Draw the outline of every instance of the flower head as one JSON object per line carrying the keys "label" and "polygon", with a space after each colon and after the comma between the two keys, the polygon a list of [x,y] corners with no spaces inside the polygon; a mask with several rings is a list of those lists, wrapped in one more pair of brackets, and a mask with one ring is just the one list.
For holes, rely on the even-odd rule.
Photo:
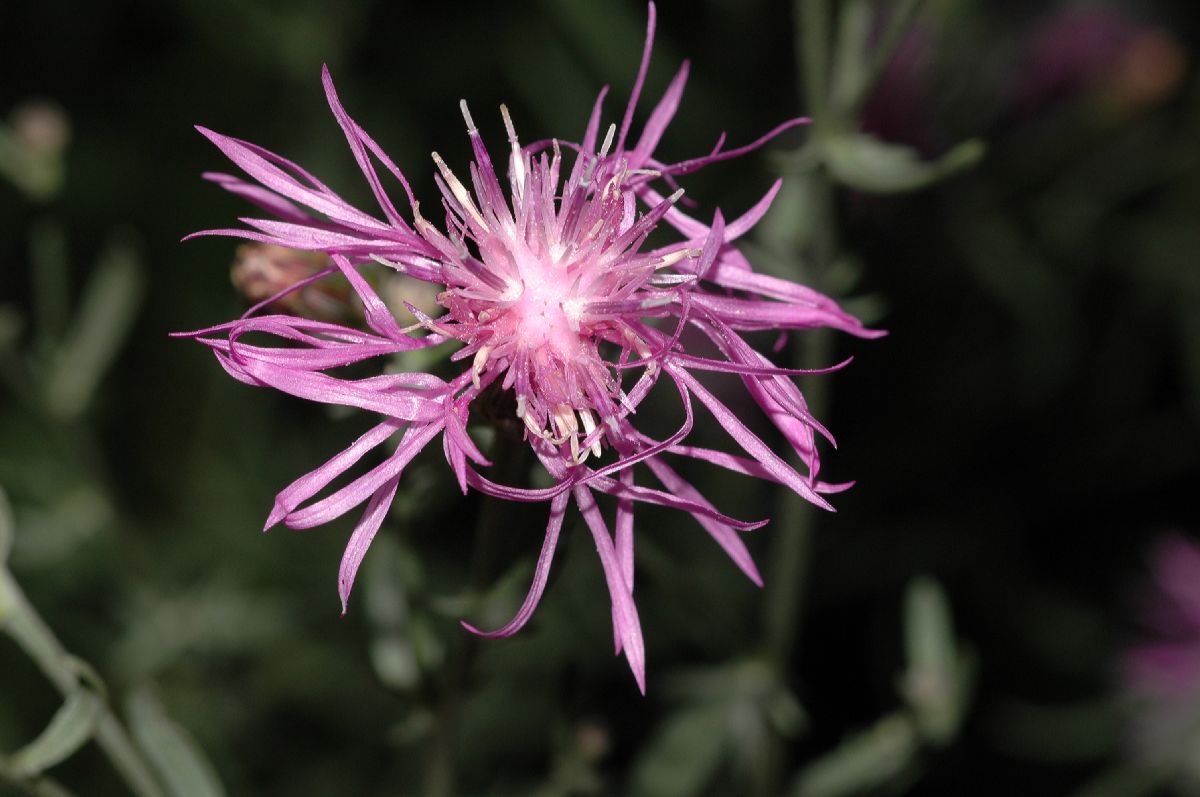
{"label": "flower head", "polygon": [[[210,348],[230,375],[249,384],[273,387],[305,399],[368,409],[385,418],[344,451],[281,491],[266,525],[318,526],[366,502],[342,560],[339,589],[344,608],[360,564],[394,497],[405,466],[437,437],[461,488],[515,501],[550,501],[550,516],[532,587],[511,623],[483,636],[507,636],[524,626],[541,598],[569,501],[573,498],[595,541],[610,592],[617,650],[625,652],[640,688],[644,688],[643,642],[633,598],[634,504],[644,501],[689,512],[755,583],[762,581],[738,532],[763,526],[726,517],[674,470],[664,454],[690,457],[728,470],[784,484],[820,507],[830,508],[823,495],[847,487],[820,482],[815,435],[830,436],[812,416],[791,377],[801,371],[778,368],[743,339],[742,332],[833,327],[864,337],[875,336],[828,298],[794,282],[756,273],[732,244],[764,215],[780,186],[778,181],[754,207],[727,223],[719,209],[707,224],[680,211],[677,178],[709,164],[744,154],[805,120],[789,120],[747,146],[725,150],[723,136],[704,157],[669,164],[654,155],[661,136],[677,110],[689,69],[684,63],[634,143],[629,134],[648,65],[656,13],[651,3],[647,40],[635,87],[619,125],[600,127],[606,90],[600,93],[579,143],[553,140],[522,146],[508,110],[500,108],[508,139],[504,185],[464,101],[461,107],[475,158],[463,180],[434,152],[445,223],[428,221],[400,170],[342,107],[327,68],[322,74],[328,102],[379,205],[382,220],[351,206],[300,166],[252,144],[199,128],[257,184],[219,173],[207,177],[268,211],[274,218],[245,218],[246,228],[203,231],[329,254],[332,266],[288,288],[295,291],[334,272],[344,275],[362,303],[367,330],[280,314],[257,315],[260,305],[236,321],[191,334]],[[490,464],[466,431],[473,402],[488,390],[510,392],[525,438],[555,483],[550,489],[497,484],[478,470]],[[807,468],[801,475],[692,374],[703,369],[736,374]],[[419,323],[403,330],[358,269],[373,262],[441,288],[437,318],[409,305]],[[422,372],[349,379],[329,373],[344,365],[412,349],[453,344],[464,369],[449,381]],[[630,417],[664,375],[681,398],[682,422],[676,433],[658,440],[638,431]],[[746,456],[684,445],[693,424],[693,398],[706,406]],[[311,500],[372,450],[398,435],[397,449],[382,462],[320,500]],[[411,209],[411,222],[399,212],[382,186],[376,163],[400,181]],[[719,357],[691,354],[679,342],[686,327],[698,330],[714,344]],[[647,248],[647,236],[664,221],[681,235],[675,243]],[[596,501],[596,492],[617,498],[612,532]],[[242,340],[248,333],[265,333],[286,341],[286,347],[254,345]],[[645,466],[659,487],[637,483],[633,466]]]}

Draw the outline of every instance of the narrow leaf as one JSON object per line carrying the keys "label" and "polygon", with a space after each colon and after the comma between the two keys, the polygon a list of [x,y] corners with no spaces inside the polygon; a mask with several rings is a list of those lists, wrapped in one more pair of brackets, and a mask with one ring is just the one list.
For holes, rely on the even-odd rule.
{"label": "narrow leaf", "polygon": [[132,695],[128,702],[128,711],[130,727],[137,745],[141,748],[172,797],[223,797],[225,792],[218,779],[215,771],[188,732],[167,716],[162,707],[152,695],[143,690]]}
{"label": "narrow leaf", "polygon": [[49,409],[60,418],[74,418],[86,408],[97,385],[114,360],[131,326],[142,295],[144,279],[141,265],[131,245],[114,241],[100,258],[85,288],[80,307],[68,334],[56,356],[46,384],[46,399]]}
{"label": "narrow leaf", "polygon": [[962,142],[935,161],[922,161],[916,151],[908,147],[884,142],[868,134],[845,134],[830,138],[825,147],[825,161],[836,179],[848,187],[865,192],[886,194],[918,190],[950,175],[973,166],[983,157],[985,150],[984,144],[976,138]]}
{"label": "narrow leaf", "polygon": [[905,598],[905,643],[908,667],[902,678],[901,690],[915,714],[918,727],[927,740],[935,744],[944,744],[952,739],[964,716],[973,673],[973,658],[960,652],[956,640],[948,601],[942,588],[930,578],[920,577],[911,582]]}
{"label": "narrow leaf", "polygon": [[70,757],[92,737],[103,711],[103,700],[88,689],[78,689],[69,694],[48,725],[38,737],[15,753],[8,762],[8,769],[19,777],[28,778],[36,775]]}
{"label": "narrow leaf", "polygon": [[852,736],[835,750],[811,764],[802,771],[793,786],[791,793],[792,797],[836,797],[859,794],[900,779],[914,763],[918,747],[918,737],[912,722],[903,715],[895,714],[883,718],[873,726]]}

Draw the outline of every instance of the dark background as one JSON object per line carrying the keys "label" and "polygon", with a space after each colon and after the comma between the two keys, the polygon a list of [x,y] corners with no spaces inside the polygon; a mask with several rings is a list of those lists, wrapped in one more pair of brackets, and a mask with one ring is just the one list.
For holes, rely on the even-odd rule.
{"label": "dark background", "polygon": [[[830,515],[801,514],[765,486],[696,474],[715,504],[733,514],[776,517],[751,543],[771,580],[772,537],[802,533],[807,545],[786,656],[775,655],[762,618],[772,592],[756,590],[683,518],[647,510],[639,522],[639,603],[648,642],[649,696],[639,697],[623,663],[609,656],[608,600],[590,544],[569,515],[567,545],[535,623],[514,640],[481,643],[468,676],[456,683],[445,660],[463,646],[455,599],[465,588],[480,499],[458,496],[437,450],[422,457],[368,561],[377,571],[343,620],[334,580],[350,519],[309,532],[258,534],[276,491],[341,448],[369,422],[232,382],[200,347],[167,335],[233,318],[244,305],[229,284],[230,239],[178,240],[193,230],[230,225],[245,206],[198,177],[226,164],[192,124],[251,140],[296,160],[369,212],[372,202],[320,92],[319,67],[328,62],[347,108],[404,169],[419,198],[434,198],[430,149],[461,165],[470,155],[456,101],[465,96],[493,150],[503,141],[497,105],[508,102],[523,140],[579,136],[598,87],[613,84],[607,118],[617,117],[636,70],[646,15],[641,3],[184,2],[6,4],[0,12],[0,116],[33,99],[54,102],[71,124],[62,187],[42,199],[0,183],[0,301],[5,311],[0,476],[18,520],[11,570],[67,647],[98,667],[119,710],[122,696],[146,686],[205,751],[231,794],[419,794],[445,695],[461,703],[453,745],[460,792],[476,794],[737,794],[797,787],[796,775],[907,706],[896,682],[905,665],[903,596],[918,574],[940,582],[975,672],[961,728],[937,744],[925,739],[893,768],[874,759],[843,766],[864,777],[842,793],[1057,794],[1164,773],[1118,794],[1189,789],[1187,740],[1148,759],[1136,736],[1156,707],[1132,700],[1119,663],[1146,635],[1140,597],[1153,589],[1146,553],[1160,536],[1200,532],[1195,501],[1200,465],[1200,98],[1195,81],[1196,33],[1185,2],[1013,3],[954,0],[925,2],[857,126],[932,160],[971,137],[988,145],[981,163],[920,192],[885,196],[839,187],[830,218],[841,267],[822,286],[890,335],[878,341],[836,338],[829,353],[854,364],[820,380],[838,449],[824,452],[828,478],[858,481]],[[798,74],[793,8],[784,2],[664,2],[643,115],[685,56],[694,63],[685,103],[659,151],[678,159],[705,152],[722,129],[738,144],[807,109]],[[68,419],[44,408],[37,387],[55,353],[39,344],[33,240],[49,224],[66,236],[66,306],[78,306],[98,258],[113,245],[136,261],[141,289],[129,333],[86,407]],[[41,729],[60,699],[8,640],[0,645],[0,750],[13,751]],[[733,214],[759,197],[806,135],[794,133],[763,152],[688,178],[689,196]],[[504,507],[512,534],[495,579],[499,604],[521,594],[544,522],[544,507]],[[81,794],[122,794],[122,786],[93,745],[53,771]],[[409,681],[373,660],[382,644],[420,662]],[[796,693],[805,721],[775,723],[780,688]],[[776,216],[774,229],[803,230],[804,220]]]}

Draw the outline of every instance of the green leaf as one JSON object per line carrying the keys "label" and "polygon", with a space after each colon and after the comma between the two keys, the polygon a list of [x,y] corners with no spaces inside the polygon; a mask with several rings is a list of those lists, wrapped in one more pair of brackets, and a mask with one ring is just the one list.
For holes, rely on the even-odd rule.
{"label": "green leaf", "polygon": [[935,581],[927,577],[919,577],[910,584],[905,598],[905,643],[908,667],[901,680],[901,690],[915,714],[919,728],[926,739],[936,744],[945,744],[955,735],[965,713],[972,671],[971,659],[958,651],[948,601],[944,592]]}
{"label": "green leaf", "polygon": [[940,585],[926,575],[913,580],[907,591],[905,599],[905,646],[910,672],[930,675],[939,678],[951,672],[955,664],[956,649],[948,601]]}
{"label": "green leaf", "polygon": [[840,797],[869,790],[903,777],[914,762],[918,749],[918,735],[912,722],[903,715],[895,714],[883,718],[873,726],[852,736],[835,750],[806,767],[797,778],[791,791],[792,797]]}
{"label": "green leaf", "polygon": [[409,607],[401,570],[401,552],[390,536],[377,540],[367,564],[364,580],[367,615],[371,625],[372,634],[369,645],[371,663],[378,677],[389,688],[404,691],[411,690],[418,685],[421,673],[418,660],[409,631]]}
{"label": "green leaf", "polygon": [[691,797],[702,793],[712,780],[722,762],[726,736],[726,711],[724,706],[710,704],[678,711],[660,727],[644,749],[634,768],[631,793],[635,795],[653,795],[657,797]]}
{"label": "green leaf", "polygon": [[985,146],[979,139],[973,139],[960,143],[935,161],[922,161],[916,151],[908,147],[884,142],[868,134],[855,133],[832,136],[824,145],[825,162],[835,178],[847,187],[870,193],[896,193],[916,190],[927,186],[945,177],[975,165],[985,154]]}
{"label": "green leaf", "polygon": [[168,717],[157,700],[148,691],[142,690],[132,695],[128,702],[129,723],[134,739],[149,760],[172,797],[222,797],[225,793],[213,767],[187,731]]}
{"label": "green leaf", "polygon": [[117,240],[111,243],[99,260],[85,288],[79,310],[49,372],[45,388],[48,408],[59,418],[74,418],[86,408],[97,385],[114,360],[132,324],[142,295],[144,279],[140,262],[131,244]]}
{"label": "green leaf", "polygon": [[104,706],[100,697],[90,690],[79,689],[70,693],[42,733],[30,743],[16,752],[8,761],[7,769],[17,777],[26,778],[33,777],[68,758],[90,740],[99,722]]}
{"label": "green leaf", "polygon": [[43,153],[31,148],[9,127],[0,124],[0,177],[6,178],[33,200],[41,202],[50,200],[61,189],[65,175],[63,160],[59,153]]}

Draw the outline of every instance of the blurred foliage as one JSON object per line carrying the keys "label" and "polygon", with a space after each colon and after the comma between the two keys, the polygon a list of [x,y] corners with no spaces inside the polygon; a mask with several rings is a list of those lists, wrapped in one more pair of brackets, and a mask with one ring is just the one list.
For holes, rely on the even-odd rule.
{"label": "blurred foliage", "polygon": [[237,243],[180,236],[227,223],[244,207],[197,177],[224,161],[190,126],[199,122],[291,156],[365,208],[370,197],[321,98],[319,66],[328,61],[349,109],[406,171],[418,196],[433,195],[430,149],[460,163],[470,154],[455,101],[467,97],[488,140],[499,140],[501,101],[530,138],[577,136],[601,84],[626,97],[641,50],[645,6],[628,0],[432,4],[119,0],[91,5],[53,1],[3,5],[0,14],[0,563],[0,794],[128,794],[131,788],[173,795],[610,795],[1091,794],[1196,793],[1197,751],[1182,748],[1162,763],[1139,753],[1145,731],[1117,666],[1122,651],[1159,631],[1140,626],[1141,552],[1166,529],[1200,535],[1194,501],[1200,470],[1200,98],[1196,83],[1197,31],[1183,0],[1011,3],[983,0],[664,1],[643,114],[685,56],[694,59],[690,86],[662,151],[684,157],[708,150],[723,128],[737,144],[798,113],[815,121],[768,153],[687,177],[688,196],[731,215],[750,205],[780,171],[786,186],[745,249],[758,268],[815,284],[891,335],[873,343],[802,334],[780,351],[780,362],[827,365],[853,354],[852,367],[802,384],[840,445],[825,458],[830,479],[858,481],[825,516],[769,489],[700,470],[686,474],[726,512],[775,518],[749,539],[769,582],[756,590],[685,518],[647,510],[638,522],[638,597],[648,644],[649,696],[641,698],[613,658],[607,596],[589,539],[568,529],[538,617],[513,640],[472,640],[456,621],[497,622],[518,606],[540,542],[545,509],[461,498],[434,451],[414,462],[345,618],[339,616],[334,577],[348,523],[303,534],[257,534],[277,490],[339,449],[369,421],[232,383],[203,352],[166,335],[227,320],[245,306],[230,281]]}

